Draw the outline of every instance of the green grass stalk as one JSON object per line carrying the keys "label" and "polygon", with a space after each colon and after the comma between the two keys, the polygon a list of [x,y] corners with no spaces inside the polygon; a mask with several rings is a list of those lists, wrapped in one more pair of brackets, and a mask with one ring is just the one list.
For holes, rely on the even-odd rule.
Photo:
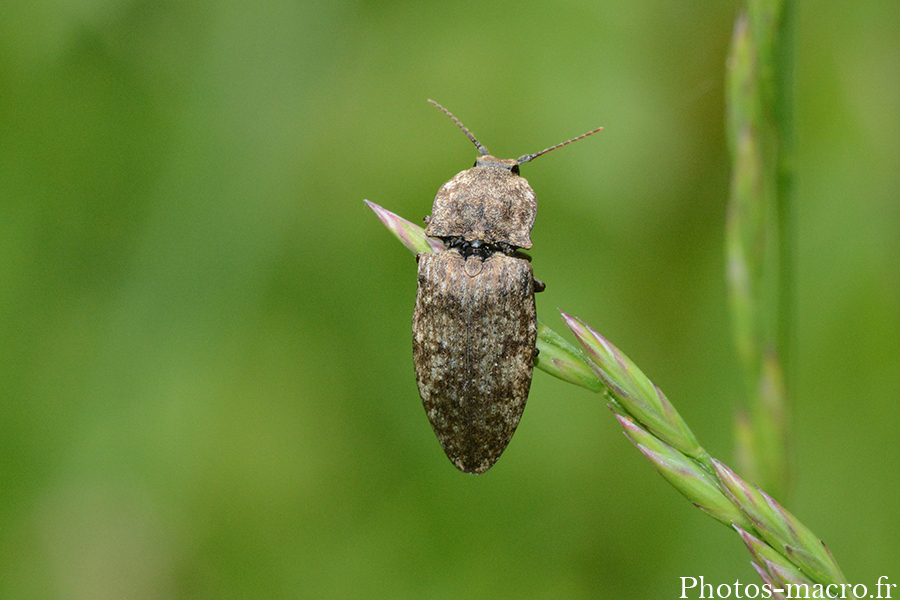
{"label": "green grass stalk", "polygon": [[726,225],[727,272],[735,343],[746,385],[747,406],[736,417],[737,455],[742,472],[778,497],[784,497],[788,484],[788,404],[783,365],[790,340],[791,275],[790,160],[791,114],[790,107],[792,6],[789,0],[750,0],[736,21],[727,68],[726,102],[728,143],[732,159],[732,178]]}
{"label": "green grass stalk", "polygon": [[[563,319],[584,349],[580,351],[543,323],[539,325],[537,344],[539,352],[536,367],[562,380],[604,395],[628,438],[670,484],[698,508],[736,531],[750,552],[753,566],[764,581],[774,588],[783,587],[787,583],[838,584],[847,583],[828,549],[807,527],[762,489],[744,480],[705,450],[665,394],[621,351],[584,322],[563,313]],[[441,250],[442,246],[425,237],[421,228],[370,202],[366,201],[385,226],[413,253]]]}

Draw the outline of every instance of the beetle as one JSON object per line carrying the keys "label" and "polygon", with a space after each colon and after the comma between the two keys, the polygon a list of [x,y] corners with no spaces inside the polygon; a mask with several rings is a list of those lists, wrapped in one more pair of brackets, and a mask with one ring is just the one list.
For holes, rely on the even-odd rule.
{"label": "beetle", "polygon": [[457,174],[439,189],[426,222],[426,235],[443,240],[446,250],[417,254],[418,284],[413,320],[413,354],[418,388],[428,418],[449,460],[462,472],[477,474],[487,471],[505,450],[521,419],[531,385],[536,349],[537,324],[534,295],[546,286],[534,276],[529,256],[522,251],[532,248],[531,233],[537,210],[536,195],[525,178],[521,177],[519,166],[555,149],[596,133],[600,128],[534,154],[514,159],[497,159],[445,108],[429,99],[455,123],[475,145],[480,154],[473,167]]}

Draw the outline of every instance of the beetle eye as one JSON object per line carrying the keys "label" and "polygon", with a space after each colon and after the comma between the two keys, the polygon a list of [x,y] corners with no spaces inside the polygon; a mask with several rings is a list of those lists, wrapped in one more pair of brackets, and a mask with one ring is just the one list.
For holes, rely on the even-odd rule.
{"label": "beetle eye", "polygon": [[513,174],[518,175],[520,174],[519,165],[513,165],[510,169]]}

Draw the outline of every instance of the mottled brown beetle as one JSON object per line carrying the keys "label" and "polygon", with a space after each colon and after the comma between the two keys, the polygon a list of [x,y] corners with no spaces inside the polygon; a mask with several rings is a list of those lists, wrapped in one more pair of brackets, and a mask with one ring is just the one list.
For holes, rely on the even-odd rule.
{"label": "mottled brown beetle", "polygon": [[426,235],[443,240],[446,251],[418,254],[418,288],[413,321],[413,352],[418,386],[428,418],[448,458],[461,472],[483,473],[495,463],[508,444],[520,421],[531,385],[536,348],[536,317],[534,293],[544,290],[544,284],[534,278],[529,256],[519,250],[532,248],[530,234],[537,211],[536,196],[527,181],[519,175],[519,166],[545,153],[595,133],[601,128],[540,152],[515,159],[497,159],[445,108],[429,100],[451,118],[475,145],[481,155],[473,167],[456,175],[441,187],[436,196],[430,218],[426,217]]}

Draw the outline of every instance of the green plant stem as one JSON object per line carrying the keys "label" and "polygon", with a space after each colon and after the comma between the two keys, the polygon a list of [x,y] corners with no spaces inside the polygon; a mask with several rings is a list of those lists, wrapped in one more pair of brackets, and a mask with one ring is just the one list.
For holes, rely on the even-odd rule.
{"label": "green plant stem", "polygon": [[[564,313],[563,320],[583,346],[583,352],[570,344],[543,323],[539,324],[537,343],[539,354],[535,366],[557,378],[604,395],[627,436],[670,484],[696,506],[714,518],[732,527],[741,537],[751,554],[753,565],[764,581],[774,588],[800,583],[825,585],[847,583],[828,549],[813,533],[769,495],[741,478],[725,465],[711,456],[699,443],[685,421],[659,388],[655,386],[631,360],[587,324]],[[429,240],[421,228],[373,203],[365,201],[385,226],[413,253],[439,251],[444,247],[436,240]]]}
{"label": "green plant stem", "polygon": [[789,0],[750,0],[737,19],[729,58],[726,101],[729,145],[733,164],[726,233],[729,287],[736,345],[746,383],[747,408],[736,416],[738,458],[743,472],[779,497],[784,497],[788,483],[788,406],[784,372],[785,357],[790,345],[790,321],[792,300],[791,241],[791,48],[793,5]]}

